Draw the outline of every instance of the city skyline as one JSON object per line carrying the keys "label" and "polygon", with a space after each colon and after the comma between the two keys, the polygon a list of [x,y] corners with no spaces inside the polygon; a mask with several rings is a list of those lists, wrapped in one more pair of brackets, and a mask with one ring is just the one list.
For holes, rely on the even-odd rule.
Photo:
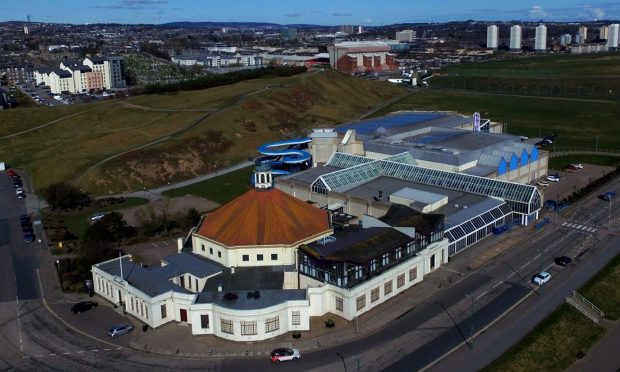
{"label": "city skyline", "polygon": [[461,21],[472,19],[480,21],[544,21],[548,22],[612,20],[620,18],[620,3],[599,3],[585,4],[578,0],[568,0],[563,2],[538,0],[515,3],[503,1],[480,0],[475,3],[465,3],[455,0],[414,4],[405,0],[393,0],[389,4],[366,1],[345,0],[337,3],[322,0],[306,3],[287,1],[266,0],[259,3],[243,0],[232,3],[221,2],[212,8],[197,0],[102,0],[94,4],[73,0],[44,1],[40,0],[26,0],[18,2],[0,0],[0,21],[26,21],[28,16],[35,22],[84,24],[93,23],[158,24],[172,22],[260,22],[282,24],[311,24],[331,26],[346,24],[374,26],[402,23],[415,23]]}

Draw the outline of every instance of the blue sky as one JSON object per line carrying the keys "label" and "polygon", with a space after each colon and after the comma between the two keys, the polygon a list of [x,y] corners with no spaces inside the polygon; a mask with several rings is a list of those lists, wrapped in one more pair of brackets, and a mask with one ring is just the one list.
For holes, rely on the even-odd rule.
{"label": "blue sky", "polygon": [[440,22],[471,19],[480,20],[582,21],[598,19],[620,19],[620,2],[587,3],[582,0],[545,1],[541,0],[523,0],[519,1],[495,0],[308,0],[301,1],[285,0],[78,0],[0,0],[0,21],[23,20],[30,14],[33,21],[65,23],[163,23],[175,21],[252,22],[268,22],[284,24],[303,23],[329,25],[352,24],[369,26],[413,22]]}

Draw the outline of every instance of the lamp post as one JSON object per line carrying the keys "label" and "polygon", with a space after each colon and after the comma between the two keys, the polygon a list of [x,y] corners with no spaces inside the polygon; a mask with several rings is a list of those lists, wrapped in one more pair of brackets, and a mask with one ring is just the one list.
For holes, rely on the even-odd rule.
{"label": "lamp post", "polygon": [[40,239],[38,239],[39,247],[41,251],[42,249],[42,240]]}
{"label": "lamp post", "polygon": [[347,369],[344,357],[341,353],[337,352],[335,353],[341,358],[344,368],[345,372],[348,372]]}
{"label": "lamp post", "polygon": [[352,355],[352,358],[357,361],[357,370],[358,372],[361,371],[360,364],[360,358],[354,355]]}

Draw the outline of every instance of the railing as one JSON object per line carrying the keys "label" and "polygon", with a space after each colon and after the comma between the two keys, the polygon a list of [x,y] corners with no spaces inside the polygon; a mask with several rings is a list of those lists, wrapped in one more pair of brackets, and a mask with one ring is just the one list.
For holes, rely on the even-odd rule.
{"label": "railing", "polygon": [[572,292],[573,296],[574,296],[580,299],[583,303],[587,305],[598,314],[599,314],[600,317],[604,317],[604,313],[591,302],[588,300],[583,296],[576,291],[574,289]]}
{"label": "railing", "polygon": [[587,311],[587,310],[581,307],[576,301],[569,297],[565,297],[565,301],[573,306],[591,320],[595,323],[598,324],[598,319]]}

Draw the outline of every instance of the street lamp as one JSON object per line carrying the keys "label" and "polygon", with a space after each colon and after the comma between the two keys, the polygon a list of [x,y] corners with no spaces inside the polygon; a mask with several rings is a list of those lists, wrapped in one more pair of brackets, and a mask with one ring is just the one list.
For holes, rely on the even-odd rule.
{"label": "street lamp", "polygon": [[357,370],[358,372],[361,371],[360,364],[360,358],[354,355],[350,356],[357,361]]}
{"label": "street lamp", "polygon": [[41,251],[42,249],[42,243],[41,245],[42,241],[41,239],[38,239],[39,247]]}
{"label": "street lamp", "polygon": [[344,357],[341,353],[337,352],[335,353],[341,358],[344,368],[345,372],[348,372],[347,369]]}

